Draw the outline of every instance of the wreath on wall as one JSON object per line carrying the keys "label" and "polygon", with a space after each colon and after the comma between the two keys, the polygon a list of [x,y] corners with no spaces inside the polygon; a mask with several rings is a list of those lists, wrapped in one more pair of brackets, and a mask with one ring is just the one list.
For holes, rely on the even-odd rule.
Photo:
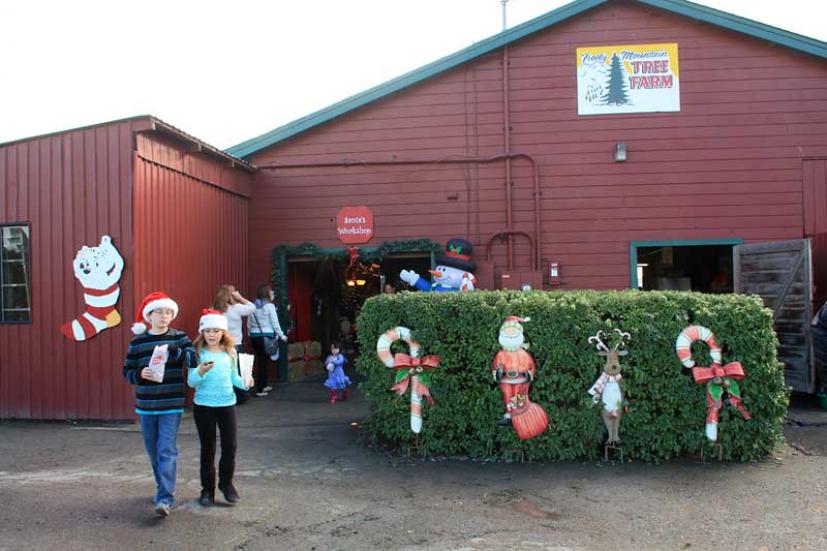
{"label": "wreath on wall", "polygon": [[386,241],[377,247],[366,247],[350,248],[346,247],[332,248],[323,248],[313,243],[306,242],[298,245],[280,245],[273,248],[271,255],[271,283],[277,299],[277,309],[281,326],[285,332],[292,328],[292,319],[287,311],[288,301],[288,284],[287,280],[288,264],[288,259],[292,257],[302,257],[322,261],[346,261],[354,249],[357,253],[360,261],[369,263],[374,262],[380,262],[387,256],[394,253],[415,252],[423,252],[435,254],[442,252],[442,246],[438,243],[424,238],[415,240]]}

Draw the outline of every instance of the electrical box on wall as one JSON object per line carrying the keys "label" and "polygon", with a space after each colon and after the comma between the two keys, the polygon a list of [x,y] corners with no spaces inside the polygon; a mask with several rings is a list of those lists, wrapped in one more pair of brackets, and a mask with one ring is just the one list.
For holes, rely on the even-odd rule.
{"label": "electrical box on wall", "polygon": [[550,262],[548,265],[548,273],[547,271],[549,285],[553,286],[562,284],[561,283],[559,262]]}
{"label": "electrical box on wall", "polygon": [[521,290],[526,289],[526,286],[533,290],[543,290],[543,273],[540,271],[529,270],[520,270],[504,271],[500,272],[497,279],[498,289],[510,289]]}

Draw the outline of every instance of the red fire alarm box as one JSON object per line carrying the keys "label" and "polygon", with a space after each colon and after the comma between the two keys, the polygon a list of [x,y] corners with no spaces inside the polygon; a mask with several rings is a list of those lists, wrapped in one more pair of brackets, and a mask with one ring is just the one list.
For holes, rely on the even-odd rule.
{"label": "red fire alarm box", "polygon": [[548,277],[550,285],[560,285],[560,279],[559,262],[549,262],[549,268]]}

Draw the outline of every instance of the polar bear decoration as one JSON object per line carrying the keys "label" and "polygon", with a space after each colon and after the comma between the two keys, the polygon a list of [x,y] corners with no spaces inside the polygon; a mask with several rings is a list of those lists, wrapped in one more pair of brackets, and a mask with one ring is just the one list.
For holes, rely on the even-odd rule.
{"label": "polar bear decoration", "polygon": [[67,338],[77,341],[88,340],[104,330],[118,325],[121,321],[121,316],[115,307],[120,294],[119,282],[124,265],[123,258],[113,244],[110,236],[103,235],[98,246],[83,246],[77,253],[73,261],[73,272],[83,288],[83,294],[86,307],[83,313],[73,320],[62,325],[61,331]]}

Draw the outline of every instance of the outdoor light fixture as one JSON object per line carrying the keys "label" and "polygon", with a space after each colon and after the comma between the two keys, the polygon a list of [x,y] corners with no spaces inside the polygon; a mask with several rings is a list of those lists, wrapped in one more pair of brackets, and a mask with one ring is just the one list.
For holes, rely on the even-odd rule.
{"label": "outdoor light fixture", "polygon": [[617,142],[614,147],[614,158],[615,162],[625,162],[627,158],[627,153],[626,144],[622,142]]}

